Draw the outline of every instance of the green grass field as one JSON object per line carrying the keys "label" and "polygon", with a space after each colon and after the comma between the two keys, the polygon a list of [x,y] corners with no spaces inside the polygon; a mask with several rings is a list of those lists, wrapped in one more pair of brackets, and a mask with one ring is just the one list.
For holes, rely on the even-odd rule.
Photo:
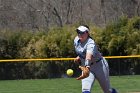
{"label": "green grass field", "polygon": [[[26,80],[1,80],[0,83],[0,93],[81,93],[81,81],[78,81],[74,78],[62,78],[58,79],[48,79]],[[111,85],[116,88],[118,89],[119,93],[127,93],[140,92],[140,75],[136,75],[138,76],[114,76],[110,77],[111,81]],[[95,81],[95,85],[93,86],[92,93],[103,93],[97,81]]]}

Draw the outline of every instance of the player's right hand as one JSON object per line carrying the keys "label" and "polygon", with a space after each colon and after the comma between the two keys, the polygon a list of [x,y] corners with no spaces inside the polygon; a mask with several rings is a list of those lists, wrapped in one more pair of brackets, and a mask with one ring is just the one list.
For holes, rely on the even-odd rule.
{"label": "player's right hand", "polygon": [[79,56],[77,56],[74,60],[75,63],[80,63],[81,61]]}

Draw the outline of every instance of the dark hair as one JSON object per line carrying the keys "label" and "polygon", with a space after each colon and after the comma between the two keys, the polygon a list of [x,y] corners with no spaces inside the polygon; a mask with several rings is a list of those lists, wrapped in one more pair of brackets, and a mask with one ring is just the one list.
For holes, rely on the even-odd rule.
{"label": "dark hair", "polygon": [[82,25],[85,27],[89,29],[89,26],[87,25]]}
{"label": "dark hair", "polygon": [[[85,27],[89,29],[90,30],[88,25],[82,25]],[[88,37],[92,39],[92,38],[89,34]],[[87,33],[89,33],[88,31]]]}

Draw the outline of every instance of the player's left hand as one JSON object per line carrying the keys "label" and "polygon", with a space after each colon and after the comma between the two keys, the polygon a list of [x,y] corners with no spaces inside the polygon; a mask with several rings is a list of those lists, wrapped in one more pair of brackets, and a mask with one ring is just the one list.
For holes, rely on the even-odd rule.
{"label": "player's left hand", "polygon": [[83,66],[79,66],[79,67],[82,71],[82,75],[81,75],[75,79],[79,80],[83,79],[89,76],[89,67]]}

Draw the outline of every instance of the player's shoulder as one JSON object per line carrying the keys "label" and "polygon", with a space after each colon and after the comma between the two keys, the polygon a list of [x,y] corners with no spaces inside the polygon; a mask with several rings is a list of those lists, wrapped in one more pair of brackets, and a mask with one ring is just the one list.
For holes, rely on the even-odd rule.
{"label": "player's shoulder", "polygon": [[74,40],[74,42],[79,42],[79,37],[77,35]]}
{"label": "player's shoulder", "polygon": [[87,44],[95,44],[95,41],[91,38],[89,38],[87,42],[89,43]]}
{"label": "player's shoulder", "polygon": [[77,35],[74,40],[74,45],[77,45],[79,41],[79,37]]}

